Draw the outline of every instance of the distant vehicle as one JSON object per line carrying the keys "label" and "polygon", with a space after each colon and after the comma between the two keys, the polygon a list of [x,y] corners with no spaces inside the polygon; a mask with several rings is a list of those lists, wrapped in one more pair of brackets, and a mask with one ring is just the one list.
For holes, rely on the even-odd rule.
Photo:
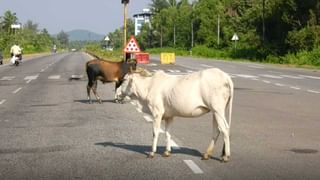
{"label": "distant vehicle", "polygon": [[72,51],[73,52],[77,51],[78,50],[74,48],[70,50]]}

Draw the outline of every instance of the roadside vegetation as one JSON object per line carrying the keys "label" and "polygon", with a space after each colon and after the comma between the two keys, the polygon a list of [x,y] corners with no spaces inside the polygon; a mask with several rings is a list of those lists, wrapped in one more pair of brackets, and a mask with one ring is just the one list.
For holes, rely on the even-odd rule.
{"label": "roadside vegetation", "polygon": [[[24,54],[28,54],[46,52],[50,52],[54,44],[60,49],[66,49],[68,46],[68,35],[62,31],[55,37],[51,36],[46,29],[39,30],[38,24],[33,22],[34,21],[29,20],[24,24],[20,23],[17,14],[10,11],[6,11],[2,16],[0,14],[0,50],[5,58],[10,56],[10,49],[13,44],[17,44],[21,46]],[[20,25],[20,28],[14,29],[10,26],[14,24],[15,25]]]}
{"label": "roadside vegetation", "polygon": [[[223,0],[200,0],[196,1],[180,0],[151,0],[150,8],[153,15],[150,25],[146,24],[142,27],[142,31],[137,37],[139,44],[142,49],[151,53],[158,53],[166,51],[174,52],[178,55],[189,55],[223,59],[244,59],[266,63],[273,63],[315,66],[320,67],[320,0],[309,0],[305,1],[297,0]],[[108,34],[115,48],[120,48],[122,45],[122,27]],[[134,34],[134,27],[133,20],[129,20],[128,27],[128,32],[129,36]],[[240,38],[237,42],[230,40],[235,33]]]}

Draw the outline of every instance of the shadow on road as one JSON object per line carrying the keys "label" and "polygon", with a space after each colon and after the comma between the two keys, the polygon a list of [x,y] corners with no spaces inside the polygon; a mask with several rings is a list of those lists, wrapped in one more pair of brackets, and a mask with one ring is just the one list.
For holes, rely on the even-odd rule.
{"label": "shadow on road", "polygon": [[[86,104],[90,104],[89,101],[90,100],[84,99],[80,100],[74,100],[74,102],[76,102]],[[115,103],[115,101],[113,100],[102,100],[102,103]],[[92,100],[92,104],[98,104],[100,103],[96,100]]]}
{"label": "shadow on road", "polygon": [[[123,149],[135,152],[146,155],[148,155],[147,151],[148,152],[150,152],[151,148],[151,146],[141,145],[134,145],[122,143],[104,142],[95,143],[95,145],[99,146],[108,147],[114,147]],[[178,148],[180,149],[172,149],[172,153],[175,154],[182,154],[194,156],[198,157],[202,157],[202,154],[198,151],[193,149],[182,147]],[[157,151],[158,151],[157,154],[160,154],[164,152],[165,151],[165,147],[163,146],[158,146]],[[219,161],[220,161],[220,159],[213,157],[212,159]]]}

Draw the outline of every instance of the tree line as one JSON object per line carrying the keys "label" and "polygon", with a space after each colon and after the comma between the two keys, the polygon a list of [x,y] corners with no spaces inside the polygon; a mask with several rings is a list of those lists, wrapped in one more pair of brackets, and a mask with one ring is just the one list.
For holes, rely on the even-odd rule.
{"label": "tree line", "polygon": [[[12,12],[8,10],[4,14],[3,16],[0,16],[0,51],[2,51],[4,55],[8,56],[10,49],[13,44],[19,44],[23,49],[23,53],[35,53],[49,51],[51,50],[54,44],[60,48],[67,48],[69,41],[68,36],[65,32],[61,31],[56,37],[52,37],[45,28],[40,30],[39,31],[38,24],[33,22],[34,21],[29,20],[23,25],[20,23],[16,13]],[[20,28],[12,28],[12,25],[20,25]]]}
{"label": "tree line", "polygon": [[[281,63],[291,63],[320,65],[320,0],[199,0],[191,2],[187,0],[151,0],[150,7],[152,11],[152,19],[150,24],[145,24],[137,38],[142,49],[170,47],[177,49],[190,50],[197,55],[213,57],[242,58]],[[120,27],[114,32],[110,33],[108,37],[120,37],[122,32]],[[130,20],[128,34],[133,34],[133,21]],[[234,34],[240,38],[235,47],[235,42],[231,40]],[[313,58],[312,62],[304,62],[310,60],[302,59],[307,55]],[[117,46],[121,47],[121,43],[113,43]],[[302,62],[290,62],[292,61],[304,61]]]}

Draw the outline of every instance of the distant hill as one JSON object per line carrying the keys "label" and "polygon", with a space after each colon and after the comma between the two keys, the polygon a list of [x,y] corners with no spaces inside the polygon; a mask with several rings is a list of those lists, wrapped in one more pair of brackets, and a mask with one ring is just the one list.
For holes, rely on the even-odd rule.
{"label": "distant hill", "polygon": [[104,35],[99,34],[86,30],[71,30],[73,31],[66,32],[69,36],[69,41],[99,41],[104,39]]}

